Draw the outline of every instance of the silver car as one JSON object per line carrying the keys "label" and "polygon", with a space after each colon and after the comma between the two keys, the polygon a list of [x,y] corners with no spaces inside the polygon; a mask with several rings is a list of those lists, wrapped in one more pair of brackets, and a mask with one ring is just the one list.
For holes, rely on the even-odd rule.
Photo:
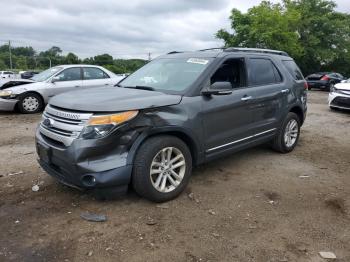
{"label": "silver car", "polygon": [[119,76],[100,66],[86,65],[61,65],[46,70],[37,75],[33,76],[34,83],[5,88],[0,88],[0,110],[7,111],[13,111],[17,105],[20,112],[25,113],[36,113],[42,110],[43,108],[53,96],[65,92],[78,89],[82,90],[89,88],[105,86],[115,86],[123,77]]}

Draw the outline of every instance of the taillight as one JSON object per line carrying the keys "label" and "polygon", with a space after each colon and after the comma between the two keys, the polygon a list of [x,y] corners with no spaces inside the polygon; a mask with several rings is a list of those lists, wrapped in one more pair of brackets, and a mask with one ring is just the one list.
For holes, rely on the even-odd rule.
{"label": "taillight", "polygon": [[328,81],[330,79],[328,75],[324,75],[321,79],[321,80],[326,81]]}
{"label": "taillight", "polygon": [[308,84],[305,80],[304,85],[305,90],[308,90]]}

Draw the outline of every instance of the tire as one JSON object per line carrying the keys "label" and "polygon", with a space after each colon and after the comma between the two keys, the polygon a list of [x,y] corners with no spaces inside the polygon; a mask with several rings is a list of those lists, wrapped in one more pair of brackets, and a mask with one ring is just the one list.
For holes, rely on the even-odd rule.
{"label": "tire", "polygon": [[32,114],[40,112],[43,109],[44,105],[43,99],[42,99],[40,95],[33,93],[28,93],[21,95],[19,100],[17,104],[18,104],[18,108],[21,113],[26,114]]}
{"label": "tire", "polygon": [[330,82],[328,88],[327,86],[326,91],[328,91],[328,92],[334,88],[335,83],[334,82]]}
{"label": "tire", "polygon": [[[192,157],[189,149],[183,141],[174,136],[162,135],[149,138],[141,145],[137,152],[134,160],[134,164],[132,176],[132,185],[137,194],[149,200],[156,202],[164,202],[176,198],[186,187],[189,181],[192,170]],[[171,160],[178,158],[172,165],[172,167],[165,162],[169,152],[172,152],[169,154]],[[162,152],[164,152],[164,158],[162,162]],[[171,170],[173,170],[177,176],[174,176]],[[179,165],[183,162],[184,160],[184,165]],[[153,174],[151,174],[151,169],[153,170]],[[165,179],[165,184],[163,187],[164,181]]]}
{"label": "tire", "polygon": [[[272,142],[272,148],[278,152],[283,153],[288,153],[292,151],[294,149],[298,142],[300,134],[300,120],[298,116],[294,113],[293,112],[289,112],[277,134]],[[290,134],[293,138],[290,138],[289,143],[288,142],[285,137],[288,131],[294,131]],[[295,127],[291,130],[289,128],[296,123],[296,127]],[[293,137],[293,134],[297,136]]]}

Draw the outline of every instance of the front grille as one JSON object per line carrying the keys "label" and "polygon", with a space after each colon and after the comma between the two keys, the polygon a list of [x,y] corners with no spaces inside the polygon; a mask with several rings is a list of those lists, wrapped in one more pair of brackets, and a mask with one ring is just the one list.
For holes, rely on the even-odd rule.
{"label": "front grille", "polygon": [[345,108],[350,108],[350,97],[343,97],[339,96],[335,98],[332,101],[331,105],[332,105]]}
{"label": "front grille", "polygon": [[92,113],[86,113],[74,112],[53,107],[48,105],[45,110],[42,117],[42,121],[39,129],[41,134],[57,142],[62,143],[66,146],[69,146],[77,138],[78,138],[86,123],[92,115]]}

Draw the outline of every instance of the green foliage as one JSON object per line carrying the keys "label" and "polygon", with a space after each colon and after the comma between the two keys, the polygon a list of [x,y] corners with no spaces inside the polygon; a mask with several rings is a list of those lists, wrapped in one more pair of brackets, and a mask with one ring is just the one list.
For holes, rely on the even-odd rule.
{"label": "green foliage", "polygon": [[230,17],[233,34],[221,28],[216,34],[216,37],[223,40],[226,46],[252,47],[276,49],[286,51],[295,59],[306,75],[315,71],[326,70],[336,71],[350,76],[350,63],[348,50],[350,52],[350,15],[333,10],[336,6],[333,1],[321,0],[285,0],[280,4],[273,4],[265,0],[259,5],[249,9],[247,13],[241,13],[238,9],[233,9]]}
{"label": "green foliage", "polygon": [[[30,69],[33,70],[44,70],[50,66],[50,60],[52,66],[63,64],[81,64],[79,63],[100,65],[105,67],[115,73],[129,73],[133,72],[145,64],[146,60],[136,59],[130,59],[126,60],[122,59],[114,59],[110,54],[103,54],[81,60],[78,56],[71,52],[66,55],[62,55],[62,51],[60,47],[54,46],[47,50],[38,53],[31,47],[13,47],[11,48],[13,68],[17,71]],[[9,45],[2,45],[0,48],[0,70],[5,70],[10,68],[10,64]]]}
{"label": "green foliage", "polygon": [[67,64],[79,64],[80,62],[80,58],[79,60],[78,56],[73,53],[68,53],[64,59],[64,63]]}

